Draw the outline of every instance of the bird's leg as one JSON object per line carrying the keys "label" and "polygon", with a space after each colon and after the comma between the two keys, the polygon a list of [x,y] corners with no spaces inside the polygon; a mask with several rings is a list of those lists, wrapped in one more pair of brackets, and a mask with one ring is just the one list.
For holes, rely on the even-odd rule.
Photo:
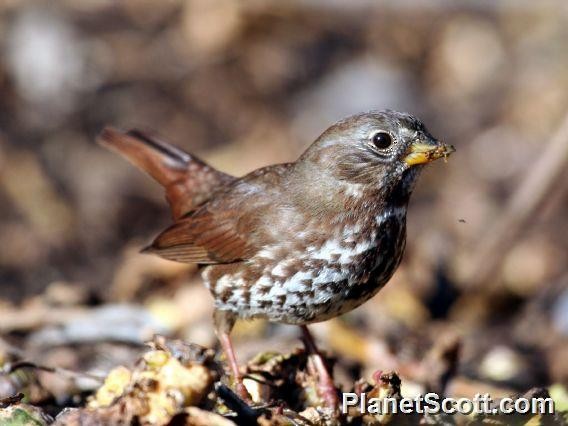
{"label": "bird's leg", "polygon": [[230,332],[235,324],[236,318],[234,314],[225,311],[215,310],[214,315],[214,324],[216,333],[229,364],[235,384],[235,389],[238,395],[246,401],[250,401],[251,398],[243,383],[243,378],[239,368],[230,336]]}
{"label": "bird's leg", "polygon": [[307,326],[303,325],[301,327],[304,342],[308,351],[312,355],[312,359],[318,378],[318,391],[328,407],[336,409],[339,402],[336,389],[333,380],[324,360],[316,346],[315,341]]}

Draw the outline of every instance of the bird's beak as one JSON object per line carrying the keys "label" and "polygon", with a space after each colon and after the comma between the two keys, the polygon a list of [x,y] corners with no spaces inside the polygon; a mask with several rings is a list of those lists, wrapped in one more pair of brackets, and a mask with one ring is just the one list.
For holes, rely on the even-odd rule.
{"label": "bird's beak", "polygon": [[443,157],[446,158],[456,150],[452,145],[447,145],[436,141],[436,142],[432,144],[415,141],[410,147],[404,159],[405,163],[409,166],[411,166],[428,163]]}

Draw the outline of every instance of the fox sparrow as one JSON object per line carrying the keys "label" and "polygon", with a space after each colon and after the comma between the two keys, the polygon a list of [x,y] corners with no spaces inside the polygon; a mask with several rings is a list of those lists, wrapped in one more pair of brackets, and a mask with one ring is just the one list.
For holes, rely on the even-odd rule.
{"label": "fox sparrow", "polygon": [[[454,149],[435,140],[419,120],[408,114],[391,111],[374,111],[349,117],[332,125],[294,162],[267,166],[238,179],[216,170],[194,156],[136,130],[124,133],[110,128],[104,130],[99,139],[102,144],[120,153],[163,185],[176,222],[159,235],[145,251],[176,261],[204,265],[203,278],[215,301],[214,321],[217,334],[229,361],[239,392],[246,395],[229,336],[236,318],[259,318],[302,326],[309,347],[316,348],[305,324],[327,320],[356,308],[377,293],[392,276],[399,264],[405,247],[406,215],[409,198],[423,164],[450,154]],[[335,404],[337,396],[330,376],[319,357],[318,370],[320,389],[327,404]]]}

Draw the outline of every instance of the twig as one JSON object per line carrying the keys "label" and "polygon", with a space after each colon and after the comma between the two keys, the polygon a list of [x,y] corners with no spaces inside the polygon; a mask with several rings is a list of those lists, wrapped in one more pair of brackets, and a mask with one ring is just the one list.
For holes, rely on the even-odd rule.
{"label": "twig", "polygon": [[20,392],[15,395],[0,399],[0,408],[5,408],[10,406],[11,405],[21,402],[24,397],[24,394]]}
{"label": "twig", "polygon": [[28,368],[66,376],[72,379],[77,379],[88,378],[100,382],[104,382],[105,377],[92,374],[91,373],[77,372],[63,368],[57,367],[51,367],[37,364],[30,361],[19,361],[11,363],[6,363],[0,370],[0,374],[8,375],[18,370]]}
{"label": "twig", "polygon": [[224,402],[228,408],[236,413],[236,418],[232,419],[238,424],[256,424],[257,419],[261,414],[259,411],[251,407],[227,386],[221,383],[217,383],[215,386],[215,390],[218,395]]}
{"label": "twig", "polygon": [[505,257],[524,230],[529,221],[537,212],[544,202],[553,192],[565,190],[565,185],[557,185],[568,167],[568,114],[566,114],[561,124],[541,155],[511,198],[500,217],[496,221],[494,226],[488,228],[487,232],[483,235],[477,247],[472,251],[471,260],[466,268],[459,274],[458,279],[466,288],[474,288],[487,284],[491,278],[500,267]]}

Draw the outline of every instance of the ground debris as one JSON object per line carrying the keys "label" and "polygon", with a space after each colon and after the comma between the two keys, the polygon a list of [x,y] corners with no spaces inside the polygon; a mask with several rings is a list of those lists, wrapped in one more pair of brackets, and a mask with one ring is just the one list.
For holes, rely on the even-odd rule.
{"label": "ground debris", "polygon": [[214,379],[214,375],[212,371],[199,362],[193,361],[190,352],[180,355],[180,350],[176,351],[177,357],[166,348],[162,349],[160,340],[146,353],[133,369],[120,366],[112,370],[107,377],[104,384],[89,401],[87,406],[82,413],[72,413],[67,416],[83,416],[91,411],[98,414],[102,412],[111,417],[115,415],[116,407],[120,407],[123,421],[131,421],[136,420],[145,424],[165,424],[186,407],[198,405],[211,389]]}
{"label": "ground debris", "polygon": [[18,402],[18,403],[0,409],[0,424],[4,426],[42,426],[51,424],[53,420],[50,416],[46,414],[40,409],[34,406],[27,404],[22,404]]}
{"label": "ground debris", "polygon": [[[0,400],[0,424],[15,425],[189,425],[193,426],[216,425],[298,425],[302,426],[369,425],[461,425],[487,424],[506,425],[511,420],[524,424],[565,425],[565,388],[559,385],[550,389],[558,409],[555,415],[529,415],[513,417],[502,415],[455,416],[446,414],[361,412],[359,407],[351,407],[346,414],[323,408],[316,387],[317,382],[310,369],[310,356],[300,348],[286,354],[262,351],[246,365],[246,385],[253,398],[253,403],[240,399],[225,382],[227,377],[213,350],[189,343],[160,336],[155,336],[139,359],[131,365],[114,367],[106,376],[101,386],[94,392],[83,392],[65,401],[55,401],[44,393],[42,398],[33,397],[26,382],[15,382],[12,394]],[[377,398],[381,401],[388,397],[398,401],[403,398],[402,381],[397,373],[377,371],[370,380],[359,379],[344,391],[366,394],[366,399]],[[515,394],[512,398],[548,398],[548,389],[534,388],[523,394]],[[61,373],[60,369],[34,365],[23,361],[14,361],[11,365],[30,365],[30,374],[40,368],[46,373],[56,375]]]}

